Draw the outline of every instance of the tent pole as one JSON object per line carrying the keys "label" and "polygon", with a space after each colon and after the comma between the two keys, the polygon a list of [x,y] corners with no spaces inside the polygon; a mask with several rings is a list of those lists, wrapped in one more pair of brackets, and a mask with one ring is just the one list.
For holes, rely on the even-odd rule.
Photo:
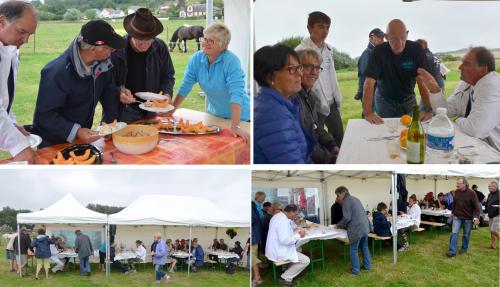
{"label": "tent pole", "polygon": [[[190,262],[191,252],[192,233],[192,227],[190,224],[189,229],[189,242],[188,255],[189,253],[188,258],[188,262]],[[188,263],[188,277],[190,274],[190,268],[191,264]]]}
{"label": "tent pole", "polygon": [[327,210],[328,198],[328,186],[326,181],[324,177],[324,171],[320,171],[321,175],[321,182],[322,186],[321,187],[322,191],[321,194],[321,200],[322,204],[320,205],[322,209],[323,217],[322,223],[321,221],[319,222],[326,226],[329,223]]}
{"label": "tent pole", "polygon": [[110,269],[109,262],[110,256],[109,258],[110,252],[110,247],[109,228],[109,216],[107,216],[107,222],[105,226],[106,233],[105,237],[106,243],[106,258],[105,262],[106,264],[105,268],[106,272],[106,278],[109,278],[110,274]]}
{"label": "tent pole", "polygon": [[392,227],[393,233],[392,231],[393,237],[393,263],[395,264],[397,261],[397,230],[396,221],[398,213],[397,210],[397,196],[396,198],[397,190],[397,174],[396,172],[392,172],[391,179],[392,201]]}
{"label": "tent pole", "polygon": [[214,228],[216,229],[216,233],[215,238],[218,239],[218,227]]}
{"label": "tent pole", "polygon": [[18,264],[18,262],[21,262],[21,258],[20,241],[20,227],[18,223],[17,226],[17,230],[18,248],[18,255],[19,261],[16,260],[16,263],[19,274],[19,275],[22,279],[22,269],[19,269],[19,268],[21,264]]}
{"label": "tent pole", "polygon": [[206,1],[206,27],[208,27],[213,21],[213,0],[210,0]]}
{"label": "tent pole", "polygon": [[437,199],[437,176],[435,176],[434,179],[434,194],[436,197]]}

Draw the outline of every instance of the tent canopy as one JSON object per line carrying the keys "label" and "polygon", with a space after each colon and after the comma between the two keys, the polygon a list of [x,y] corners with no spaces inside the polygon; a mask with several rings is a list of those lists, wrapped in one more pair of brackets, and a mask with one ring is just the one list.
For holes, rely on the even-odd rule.
{"label": "tent canopy", "polygon": [[145,195],[140,197],[123,210],[115,214],[109,216],[109,224],[138,225],[165,225],[188,226],[227,227],[246,227],[250,225],[248,219],[239,219],[226,213],[207,199],[194,197],[167,195]]}
{"label": "tent canopy", "polygon": [[68,224],[106,224],[107,215],[96,212],[89,209],[84,206],[75,199],[73,195],[68,193],[61,199],[55,203],[43,210],[31,212],[32,213],[21,213],[17,214],[17,222],[21,223]]}

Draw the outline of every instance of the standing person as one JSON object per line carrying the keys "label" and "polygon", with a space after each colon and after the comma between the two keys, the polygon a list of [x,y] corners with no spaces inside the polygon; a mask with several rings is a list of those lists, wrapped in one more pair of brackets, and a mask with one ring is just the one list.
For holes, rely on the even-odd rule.
{"label": "standing person", "polygon": [[37,230],[38,235],[31,245],[35,250],[36,264],[36,268],[35,279],[39,281],[39,273],[42,267],[43,267],[45,271],[46,279],[48,279],[50,264],[49,258],[52,256],[51,253],[50,245],[55,242],[49,238],[46,234],[45,229],[41,228]]}
{"label": "standing person", "polygon": [[472,185],[472,190],[475,192],[478,199],[478,202],[482,205],[485,198],[485,196],[482,192],[478,190],[478,186],[475,184]]}
{"label": "standing person", "polygon": [[51,269],[53,273],[63,272],[64,268],[65,263],[61,261],[61,260],[58,255],[60,251],[57,247],[59,244],[63,242],[61,237],[57,237],[54,239],[54,243],[50,245],[50,250],[51,254],[50,261],[55,263],[56,265]]}
{"label": "standing person", "polygon": [[[383,118],[399,117],[405,114],[410,114],[414,107],[417,103],[414,89],[415,87],[418,68],[423,68],[434,73],[431,65],[427,62],[423,48],[417,43],[407,40],[408,35],[408,31],[404,23],[398,19],[394,19],[389,22],[386,31],[386,38],[388,42],[378,45],[374,49],[367,68],[365,81],[363,89],[363,113],[367,121],[373,124],[383,124]],[[426,120],[432,118],[432,108],[430,103],[428,90],[419,83],[418,85],[423,104],[423,112],[420,113],[420,120]],[[375,92],[375,85],[379,92],[379,96],[375,98],[376,114],[372,110],[372,104]]]}
{"label": "standing person", "polygon": [[159,232],[154,235],[154,251],[152,252],[153,260],[153,265],[155,266],[156,278],[155,283],[160,283],[163,278],[167,284],[170,280],[170,277],[163,271],[163,267],[167,262],[168,248],[164,240],[161,239],[161,235]]}
{"label": "standing person", "polygon": [[91,242],[89,237],[81,232],[79,229],[75,231],[76,236],[75,241],[75,251],[78,255],[79,260],[80,264],[80,276],[90,276],[91,270],[91,266],[89,258],[93,254],[93,250]]}
{"label": "standing person", "polygon": [[22,126],[18,124],[11,109],[15,95],[15,88],[19,65],[18,49],[24,44],[28,42],[29,37],[35,32],[37,25],[37,15],[33,5],[24,1],[1,1],[3,2],[0,6],[0,150],[8,151],[13,157],[14,161],[26,161],[31,164],[35,163],[35,154],[26,138],[29,133]]}
{"label": "standing person", "polygon": [[10,237],[8,243],[6,247],[6,256],[8,261],[9,259],[10,267],[10,272],[17,272],[17,265],[15,259],[16,259],[15,255],[14,246],[14,242],[16,238],[16,233],[12,233],[14,234],[10,234]]}
{"label": "standing person", "polygon": [[[369,34],[369,42],[367,48],[363,52],[360,57],[358,61],[358,89],[354,99],[362,101],[363,97],[363,88],[365,80],[366,72],[367,67],[372,53],[373,53],[374,47],[380,44],[384,43],[384,38],[385,34],[380,28],[376,28],[371,30]],[[372,111],[376,112],[375,106],[375,102],[376,101],[372,100]],[[378,89],[375,89],[375,97],[380,96]]]}
{"label": "standing person", "polygon": [[260,275],[259,265],[261,262],[258,256],[259,245],[267,239],[262,237],[262,221],[259,215],[257,205],[253,200],[251,203],[251,215],[252,223],[251,227],[252,233],[251,231],[252,238],[251,242],[252,264],[252,286],[256,286],[262,284],[263,282]]}
{"label": "standing person", "polygon": [[364,209],[359,199],[350,195],[348,190],[345,186],[340,186],[334,191],[342,204],[343,218],[335,227],[340,228],[347,229],[347,233],[350,244],[349,244],[351,263],[352,266],[351,273],[355,275],[359,274],[360,270],[358,252],[358,248],[360,245],[363,257],[363,263],[362,270],[371,270],[371,259],[368,247],[369,222]]}
{"label": "standing person", "polygon": [[[17,236],[15,238],[13,246],[16,258],[17,264],[17,271],[21,276],[25,276],[23,270],[27,262],[28,255],[33,255],[33,250],[31,246],[31,239],[26,229],[22,228],[20,231],[20,235]],[[19,240],[18,237],[19,236]]]}
{"label": "standing person", "polygon": [[457,181],[452,212],[453,219],[452,232],[450,238],[450,243],[448,252],[445,254],[449,257],[453,257],[456,256],[458,245],[458,234],[461,228],[463,228],[462,246],[458,253],[462,254],[467,252],[472,224],[479,224],[479,219],[480,211],[477,197],[474,191],[470,190],[466,177],[460,177]]}
{"label": "standing person", "polygon": [[250,268],[250,248],[251,244],[250,242],[250,238],[248,238],[244,248],[244,251],[242,252],[246,253],[247,257],[247,261],[246,263],[245,270],[247,270],[247,272]]}
{"label": "standing person", "polygon": [[300,212],[298,206],[294,204],[290,204],[285,207],[283,211],[276,214],[271,220],[267,240],[265,254],[268,259],[274,261],[280,261],[287,260],[293,262],[282,275],[278,282],[280,285],[295,286],[293,279],[297,276],[309,265],[310,261],[309,257],[297,251],[295,245],[297,241],[305,236],[305,231],[301,230],[296,235],[292,227],[292,223]]}
{"label": "standing person", "polygon": [[101,243],[101,244],[98,251],[99,255],[99,265],[102,272],[105,272],[105,264],[107,248],[107,244],[106,240]]}
{"label": "standing person", "polygon": [[157,37],[163,30],[163,24],[154,16],[151,11],[145,8],[140,8],[134,13],[130,14],[124,18],[123,23],[127,35],[124,37],[127,43],[126,47],[115,51],[111,55],[111,60],[114,67],[111,71],[114,77],[115,84],[121,87],[120,92],[120,99],[119,120],[127,123],[135,121],[148,117],[153,117],[157,114],[141,110],[134,96],[136,92],[150,92],[157,93],[161,92],[165,95],[172,97],[175,80],[174,73],[175,75],[174,67],[167,46],[164,41]]}
{"label": "standing person", "polygon": [[319,112],[318,117],[321,126],[327,125],[328,131],[333,137],[338,146],[341,146],[344,134],[341,117],[340,110],[342,99],[337,78],[333,57],[333,47],[327,44],[325,41],[329,33],[331,18],[321,11],[316,11],[309,14],[307,26],[310,36],[304,38],[300,44],[295,48],[297,51],[308,48],[313,49],[322,57],[322,66],[323,70],[313,88],[312,93],[316,98],[316,107]]}
{"label": "standing person", "polygon": [[255,193],[254,201],[253,201],[252,205],[255,205],[256,209],[257,209],[260,220],[263,220],[264,216],[264,211],[262,205],[264,202],[266,198],[266,194],[262,191],[259,191]]}
{"label": "standing person", "polygon": [[491,235],[491,242],[490,249],[496,249],[497,241],[500,239],[499,234],[500,223],[499,208],[499,190],[497,181],[491,181],[488,185],[489,194],[486,203],[486,210],[488,214],[490,231]]}
{"label": "standing person", "polygon": [[33,120],[33,132],[42,137],[41,147],[64,143],[70,143],[77,139],[83,143],[91,143],[101,138],[98,132],[91,130],[97,104],[101,103],[103,111],[102,120],[108,123],[118,118],[118,89],[113,82],[111,73],[108,72],[113,66],[109,58],[112,52],[125,46],[127,42],[116,33],[110,24],[103,20],[92,20],[83,25],[77,37],[62,54],[42,68],[38,95]]}
{"label": "standing person", "polygon": [[428,47],[428,44],[426,40],[422,39],[418,39],[414,42],[416,42],[421,45],[424,50],[425,55],[429,64],[433,65],[433,72],[434,72],[433,76],[442,91],[444,92],[444,78],[442,74],[441,73],[441,61],[432,53]]}

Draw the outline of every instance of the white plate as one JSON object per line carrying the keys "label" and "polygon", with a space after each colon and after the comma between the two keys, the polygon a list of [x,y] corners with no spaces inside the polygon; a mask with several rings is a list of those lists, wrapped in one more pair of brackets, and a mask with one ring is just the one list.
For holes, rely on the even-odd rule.
{"label": "white plate", "polygon": [[117,122],[117,124],[116,125],[112,127],[111,124],[107,124],[108,128],[103,129],[103,127],[102,125],[97,127],[94,129],[92,130],[99,132],[99,135],[104,136],[111,134],[115,132],[124,128],[127,124],[128,123],[122,122]]}
{"label": "white plate", "polygon": [[174,106],[169,104],[165,108],[155,107],[146,107],[144,102],[139,105],[139,109],[140,108],[144,110],[152,112],[161,113],[168,112],[174,109]]}
{"label": "white plate", "polygon": [[141,99],[153,101],[154,100],[164,100],[168,98],[166,95],[162,95],[154,93],[148,92],[138,92],[134,94]]}
{"label": "white plate", "polygon": [[39,136],[35,134],[31,134],[25,137],[29,142],[32,149],[37,148],[38,145],[42,142],[42,138]]}

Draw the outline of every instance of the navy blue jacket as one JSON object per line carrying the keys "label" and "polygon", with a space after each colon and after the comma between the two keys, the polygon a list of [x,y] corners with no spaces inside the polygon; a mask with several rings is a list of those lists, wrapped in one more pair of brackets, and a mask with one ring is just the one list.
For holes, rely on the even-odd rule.
{"label": "navy blue jacket", "polygon": [[51,257],[50,244],[54,243],[53,239],[52,241],[48,236],[39,236],[33,241],[32,242],[32,247],[35,248],[35,257],[38,258],[49,258]]}
{"label": "navy blue jacket", "polygon": [[194,257],[195,261],[194,265],[197,267],[202,267],[204,264],[204,252],[201,246],[199,245],[196,247],[192,247]]}
{"label": "navy blue jacket", "polygon": [[300,121],[300,104],[296,101],[288,99],[273,88],[263,87],[259,91],[258,95],[254,100],[254,163],[259,164],[283,164],[292,163],[297,164],[312,163],[310,156],[314,142],[312,138],[303,132]]}
{"label": "navy blue jacket", "polygon": [[374,233],[379,236],[384,237],[391,237],[392,235],[391,230],[390,232],[391,226],[391,224],[382,213],[377,211],[378,212],[374,212],[373,217],[373,221]]}
{"label": "navy blue jacket", "polygon": [[[81,77],[76,70],[73,45],[77,45],[74,40],[67,50],[50,62],[42,69],[38,95],[34,114],[33,133],[42,137],[41,147],[73,141],[74,137],[70,137],[71,131],[79,126],[83,128],[92,128],[96,104],[101,101],[103,108],[103,121],[110,122],[118,118],[117,102],[119,89],[113,84],[111,73],[103,71],[103,65],[98,65],[94,68],[92,76]],[[107,69],[112,67],[109,62]]]}
{"label": "navy blue jacket", "polygon": [[[173,88],[175,81],[175,70],[167,47],[164,41],[156,37],[151,46],[146,52],[146,64],[144,72],[146,73],[146,91],[156,93],[161,91],[165,94],[173,95]],[[115,83],[118,87],[122,85],[126,86],[126,81],[128,72],[127,55],[127,45],[126,47],[116,51],[111,54],[111,60],[113,64],[113,68],[111,71]],[[120,107],[120,120],[127,122],[135,121],[145,117],[151,117],[156,114],[141,110],[137,105],[125,105],[119,103]],[[129,46],[129,36],[124,36]]]}
{"label": "navy blue jacket", "polygon": [[262,238],[262,222],[259,216],[255,202],[251,201],[252,217],[252,239],[251,244],[254,245],[258,244],[262,241],[266,241],[266,238]]}

